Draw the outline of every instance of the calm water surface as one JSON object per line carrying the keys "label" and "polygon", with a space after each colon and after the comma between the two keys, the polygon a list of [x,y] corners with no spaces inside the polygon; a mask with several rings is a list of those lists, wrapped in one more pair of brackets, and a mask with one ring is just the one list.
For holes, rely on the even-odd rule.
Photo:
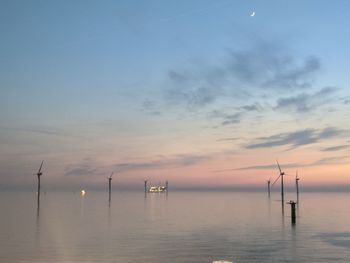
{"label": "calm water surface", "polygon": [[[278,193],[273,193],[269,201],[265,193],[207,192],[171,192],[167,194],[148,194],[146,198],[143,193],[131,192],[113,193],[112,202],[108,205],[108,194],[101,192],[89,192],[83,197],[73,192],[42,194],[39,210],[36,201],[36,194],[25,192],[1,192],[0,197],[1,220],[0,225],[0,262],[192,262],[210,262],[216,259],[232,260],[236,263],[255,262],[350,262],[350,224],[349,220],[350,210],[350,194],[340,193],[305,193],[301,195],[296,226],[291,226],[290,207],[286,204],[284,217],[281,212],[281,205]],[[286,200],[296,198],[291,194]]]}

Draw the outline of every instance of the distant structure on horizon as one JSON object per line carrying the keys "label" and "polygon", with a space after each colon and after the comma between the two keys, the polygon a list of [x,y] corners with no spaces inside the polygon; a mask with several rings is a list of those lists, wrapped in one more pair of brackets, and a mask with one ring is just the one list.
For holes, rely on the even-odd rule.
{"label": "distant structure on horizon", "polygon": [[168,192],[168,181],[166,181],[165,186],[158,185],[156,186],[150,186],[150,188],[148,190],[149,193],[161,193]]}

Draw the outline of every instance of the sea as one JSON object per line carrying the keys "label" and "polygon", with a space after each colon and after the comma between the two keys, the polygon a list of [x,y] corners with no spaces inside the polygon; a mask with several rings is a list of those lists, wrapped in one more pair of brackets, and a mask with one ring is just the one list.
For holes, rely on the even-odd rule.
{"label": "sea", "polygon": [[[87,262],[160,262],[174,262],[202,263],[217,260],[225,260],[237,263],[306,262],[329,262],[350,263],[350,193],[300,193],[299,202],[296,208],[296,223],[292,223],[291,206],[285,203],[283,212],[279,193],[271,193],[270,199],[265,192],[207,192],[169,191],[169,193],[150,193],[145,195],[142,191],[113,192],[111,202],[108,201],[108,193],[88,191],[83,197],[79,192],[49,192],[41,194],[39,204],[35,192],[0,192],[0,262],[60,262],[64,263]],[[289,193],[284,200],[295,199],[295,194]]]}

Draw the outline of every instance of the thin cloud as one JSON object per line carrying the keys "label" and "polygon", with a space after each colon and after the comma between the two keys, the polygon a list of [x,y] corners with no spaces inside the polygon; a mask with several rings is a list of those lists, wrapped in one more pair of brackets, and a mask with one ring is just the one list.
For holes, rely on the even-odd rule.
{"label": "thin cloud", "polygon": [[[178,70],[172,69],[168,71],[167,81],[168,81],[164,96],[167,102],[174,104],[183,105],[191,109],[197,109],[214,103],[219,99],[226,98],[230,98],[234,100],[244,99],[254,96],[257,90],[264,92],[267,90],[280,93],[296,90],[304,90],[312,86],[314,75],[318,73],[321,67],[320,60],[314,56],[303,58],[298,58],[289,53],[286,48],[276,44],[266,43],[261,41],[251,48],[240,50],[227,50],[225,59],[220,60],[220,64],[208,66],[197,65],[195,68],[186,70]],[[256,104],[256,107],[249,106],[244,107],[246,111],[259,110]]]}
{"label": "thin cloud", "polygon": [[215,110],[210,113],[209,113],[208,117],[211,118],[216,119],[220,119],[221,121],[221,125],[224,126],[236,124],[240,123],[242,118],[242,113],[240,112],[238,112],[230,114],[217,110]]}
{"label": "thin cloud", "polygon": [[66,137],[76,137],[71,135],[70,135],[61,130],[56,128],[44,127],[14,127],[4,126],[0,126],[0,129],[5,130],[16,132],[31,133],[43,135],[57,136]]}
{"label": "thin cloud", "polygon": [[76,164],[66,168],[66,172],[63,174],[66,176],[93,176],[100,173],[98,169],[96,168],[91,167],[89,164]]}
{"label": "thin cloud", "polygon": [[259,112],[262,110],[262,106],[258,103],[253,103],[255,104],[247,105],[243,106],[239,108],[239,109],[243,111],[250,112],[254,111]]}
{"label": "thin cloud", "polygon": [[156,101],[148,99],[147,99],[142,102],[141,108],[140,110],[150,115],[157,116],[163,115],[162,114],[162,113],[159,109],[158,105],[157,105]]}
{"label": "thin cloud", "polygon": [[182,104],[184,103],[187,108],[192,109],[197,109],[212,103],[216,101],[216,99],[226,94],[219,79],[219,78],[213,76],[211,77],[208,76],[213,75],[220,74],[216,72],[208,73],[197,73],[200,76],[196,76],[196,73],[179,72],[180,71],[171,70],[168,74],[168,78],[170,82],[170,88],[166,89],[165,93],[165,97],[168,102],[175,104]]}
{"label": "thin cloud", "polygon": [[238,111],[233,113],[227,113],[219,110],[215,110],[210,113],[209,113],[208,117],[210,118],[219,119],[221,120],[221,126],[226,126],[230,125],[239,124],[245,115],[249,114],[251,112],[259,112],[263,109],[259,103],[253,103],[255,104],[246,105],[239,107],[235,108],[239,110]]}
{"label": "thin cloud", "polygon": [[323,158],[314,162],[308,164],[303,166],[315,166],[324,165],[335,164],[339,164],[339,161],[341,161],[349,158],[349,156],[340,156],[336,157],[331,157]]}
{"label": "thin cloud", "polygon": [[324,129],[319,133],[319,139],[326,139],[330,138],[335,137],[343,133],[343,130],[338,129],[333,127],[328,127]]}
{"label": "thin cloud", "polygon": [[31,134],[41,136],[45,136],[55,138],[53,137],[58,138],[78,140],[85,140],[89,139],[87,136],[74,134],[66,130],[53,127],[37,126],[28,127],[12,126],[0,126],[0,131],[2,130],[19,133]]}
{"label": "thin cloud", "polygon": [[84,160],[80,163],[72,164],[66,166],[64,176],[95,176],[106,175],[106,171],[127,172],[131,171],[164,169],[184,167],[192,166],[203,161],[211,159],[213,157],[210,155],[181,154],[165,158],[159,158],[155,160],[148,161],[142,162],[130,162],[118,163],[107,166],[102,167],[94,162],[96,161],[89,158]]}
{"label": "thin cloud", "polygon": [[191,166],[196,164],[202,161],[207,160],[211,158],[210,156],[192,155],[179,155],[172,158],[167,158],[146,162],[140,162],[118,163],[114,165],[113,164],[113,169],[116,170],[123,172],[121,171],[143,170],[160,169],[171,168]]}
{"label": "thin cloud", "polygon": [[[230,169],[218,170],[213,171],[215,172],[221,172],[230,171],[255,170],[265,170],[278,169],[277,164],[273,163],[275,164],[260,165],[256,165],[244,167]],[[285,163],[287,164],[282,164],[283,168],[292,168],[300,166],[300,164],[298,163]]]}
{"label": "thin cloud", "polygon": [[327,151],[325,152],[332,151],[338,151],[350,148],[350,145],[337,145],[339,146],[335,146],[324,148],[322,148],[321,151]]}
{"label": "thin cloud", "polygon": [[331,87],[326,87],[312,94],[303,93],[295,96],[287,97],[278,99],[277,104],[274,109],[277,110],[290,110],[295,111],[301,113],[309,112],[316,109],[320,106],[322,106],[331,101],[331,96],[339,89]]}
{"label": "thin cloud", "polygon": [[251,49],[236,51],[231,51],[228,64],[229,71],[233,77],[246,84],[253,84],[260,87],[279,90],[284,89],[302,89],[310,87],[312,83],[312,78],[315,73],[318,72],[321,66],[320,60],[316,56],[311,56],[304,59],[298,59],[289,53],[282,47],[275,44],[261,42]]}
{"label": "thin cloud", "polygon": [[288,133],[282,133],[270,136],[271,137],[265,137],[259,138],[255,141],[245,146],[245,148],[249,149],[266,148],[276,147],[288,145],[293,147],[297,147],[311,144],[316,143],[322,140],[327,139],[333,138],[339,136],[343,131],[339,129],[333,127],[329,127],[322,130],[312,129],[307,129],[299,131]]}
{"label": "thin cloud", "polygon": [[237,113],[233,114],[229,114],[223,117],[224,121],[222,123],[223,126],[228,125],[240,123],[241,119],[241,113]]}
{"label": "thin cloud", "polygon": [[85,168],[74,168],[70,170],[65,173],[66,176],[90,176],[94,175],[96,170],[95,169]]}
{"label": "thin cloud", "polygon": [[286,63],[282,69],[275,69],[274,76],[269,80],[265,82],[265,87],[273,87],[278,88],[283,87],[291,89],[302,89],[311,87],[312,83],[312,77],[314,73],[318,72],[321,66],[320,60],[316,57],[312,56],[305,59],[298,65],[294,65],[293,61]]}
{"label": "thin cloud", "polygon": [[[338,156],[336,157],[330,157],[324,158],[308,163],[282,163],[280,164],[283,169],[293,168],[308,167],[318,166],[325,165],[336,164],[340,164],[341,162],[342,161],[350,158],[349,156]],[[218,173],[222,172],[233,171],[257,170],[269,170],[278,169],[277,164],[273,163],[274,164],[266,164],[249,166],[236,168],[219,170],[215,170],[212,172],[218,172]]]}
{"label": "thin cloud", "polygon": [[224,138],[220,139],[215,140],[219,142],[222,141],[236,141],[242,139],[240,138]]}
{"label": "thin cloud", "polygon": [[96,162],[93,158],[92,158],[86,157],[88,158],[85,158],[79,162],[71,164],[66,165],[64,175],[66,176],[81,177],[87,176],[89,177],[97,175],[101,175],[105,173],[104,169],[99,165]]}

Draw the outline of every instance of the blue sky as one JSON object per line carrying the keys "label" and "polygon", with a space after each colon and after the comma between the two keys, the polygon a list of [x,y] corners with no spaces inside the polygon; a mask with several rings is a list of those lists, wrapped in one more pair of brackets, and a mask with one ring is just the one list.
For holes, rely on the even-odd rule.
{"label": "blue sky", "polygon": [[[207,1],[1,1],[0,6],[0,58],[0,160],[0,185],[4,187],[30,187],[35,181],[34,173],[41,160],[45,160],[46,185],[50,188],[87,185],[91,187],[104,183],[102,178],[112,170],[119,174],[119,184],[135,188],[144,177],[156,182],[170,180],[179,188],[189,186],[217,187],[232,186],[255,186],[276,172],[271,168],[277,158],[293,171],[302,168],[305,172],[305,184],[312,185],[330,183],[326,175],[337,171],[336,183],[350,185],[348,159],[350,146],[349,123],[350,92],[348,82],[350,36],[346,32],[346,25],[350,23],[347,11],[350,6],[349,1],[251,1],[233,0]],[[255,10],[256,16],[249,16]]]}

